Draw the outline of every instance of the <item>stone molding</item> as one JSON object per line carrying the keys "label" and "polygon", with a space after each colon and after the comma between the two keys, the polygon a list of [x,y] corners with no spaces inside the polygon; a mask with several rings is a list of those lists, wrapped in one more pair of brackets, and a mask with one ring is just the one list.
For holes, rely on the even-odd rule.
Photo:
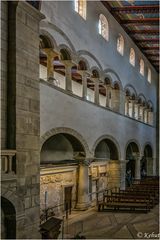
{"label": "stone molding", "polygon": [[40,144],[40,148],[42,148],[42,146],[46,140],[53,136],[61,133],[62,134],[64,133],[69,134],[73,136],[78,139],[84,148],[85,154],[86,154],[85,158],[87,157],[91,157],[91,154],[87,143],[81,135],[76,131],[70,128],[62,127],[57,127],[59,128],[54,128],[45,133],[42,137],[41,135]]}

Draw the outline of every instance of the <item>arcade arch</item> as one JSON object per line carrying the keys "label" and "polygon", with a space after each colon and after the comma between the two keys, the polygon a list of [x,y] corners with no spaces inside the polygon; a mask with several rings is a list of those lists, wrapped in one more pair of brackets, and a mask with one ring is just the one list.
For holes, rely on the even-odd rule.
{"label": "arcade arch", "polygon": [[126,185],[129,186],[135,178],[136,179],[140,179],[140,152],[138,144],[134,141],[130,141],[127,145],[126,152],[126,158],[127,162],[126,167]]}
{"label": "arcade arch", "polygon": [[11,202],[7,199],[3,197],[1,197],[1,238],[4,239],[16,239],[16,212],[15,208]]}

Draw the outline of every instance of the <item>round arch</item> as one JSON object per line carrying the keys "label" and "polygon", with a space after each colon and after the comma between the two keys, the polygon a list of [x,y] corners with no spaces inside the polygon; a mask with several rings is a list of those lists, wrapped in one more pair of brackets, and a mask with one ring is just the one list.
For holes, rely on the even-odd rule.
{"label": "round arch", "polygon": [[78,65],[81,61],[85,63],[87,70],[90,71],[90,66],[88,62],[85,58],[81,57],[80,57],[77,59],[78,63]]}
{"label": "round arch", "polygon": [[51,43],[51,47],[56,50],[58,50],[58,47],[56,42],[52,35],[47,31],[43,29],[40,29],[40,35],[41,35],[49,39],[50,43]]}
{"label": "round arch", "polygon": [[[109,75],[112,80],[112,84],[115,84],[113,83],[117,81],[119,83],[121,91],[122,90],[123,90],[122,82],[121,81],[119,76],[118,75],[113,69],[108,68],[103,71],[105,76],[107,75],[108,77]],[[114,78],[116,79],[113,79]]]}
{"label": "round arch", "polygon": [[138,98],[142,98],[143,101],[144,99],[145,103],[146,101],[147,103],[146,98],[141,92],[138,96]]}
{"label": "round arch", "polygon": [[100,142],[107,139],[111,141],[112,143],[113,141],[113,143],[116,147],[118,154],[118,159],[121,159],[121,154],[120,147],[118,143],[112,136],[108,135],[104,135],[100,137],[99,137],[94,144],[92,148],[92,152],[94,156],[96,148]]}
{"label": "round arch", "polygon": [[95,66],[93,66],[90,70],[93,75],[93,73],[94,71],[98,73],[98,77],[100,80],[101,76],[101,72],[99,68]]}
{"label": "round arch", "polygon": [[2,196],[1,197],[1,230],[2,238],[9,239],[16,239],[16,211],[14,205],[6,198]]}
{"label": "round arch", "polygon": [[90,154],[89,148],[87,143],[81,135],[76,131],[70,128],[64,128],[58,127],[60,128],[54,128],[47,132],[41,137],[40,144],[40,146],[41,150],[43,145],[50,137],[54,137],[53,136],[61,133],[62,134],[69,134],[78,139],[79,141],[82,145],[84,149],[86,156],[87,157],[91,157],[91,152]]}
{"label": "round arch", "polygon": [[130,143],[133,143],[137,145],[138,151],[141,156],[142,150],[142,149],[139,143],[136,139],[131,139],[126,143],[125,147],[124,156],[126,156],[127,147],[128,147]]}
{"label": "round arch", "polygon": [[82,55],[86,55],[93,59],[97,64],[97,65],[101,71],[103,71],[102,67],[100,63],[96,57],[92,54],[89,52],[85,50],[79,50],[78,52],[77,50],[77,54],[80,58]]}
{"label": "round arch", "polygon": [[[137,92],[135,88],[130,84],[128,84],[124,87],[124,91],[126,91],[128,88],[131,94],[134,93],[136,98],[137,96]],[[131,92],[131,90],[132,90],[132,91]]]}

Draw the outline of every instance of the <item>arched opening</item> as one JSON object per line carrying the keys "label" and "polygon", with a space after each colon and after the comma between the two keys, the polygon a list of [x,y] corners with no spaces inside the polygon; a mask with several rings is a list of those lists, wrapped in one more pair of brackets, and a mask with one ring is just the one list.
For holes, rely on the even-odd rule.
{"label": "arched opening", "polygon": [[124,39],[122,35],[120,33],[117,39],[117,50],[123,57],[124,51]]}
{"label": "arched opening", "polygon": [[1,238],[4,239],[16,239],[16,213],[15,208],[11,202],[5,198],[3,197],[1,197]]}
{"label": "arched opening", "polygon": [[115,144],[112,140],[108,139],[103,139],[105,140],[100,141],[96,147],[95,152],[95,157],[98,159],[117,160],[118,160],[118,152],[117,148]]}
{"label": "arched opening", "polygon": [[140,60],[139,66],[140,66],[139,70],[141,75],[144,76],[144,61],[145,60],[141,59]]}
{"label": "arched opening", "polygon": [[128,144],[126,151],[126,158],[127,162],[126,167],[126,186],[130,186],[135,178],[139,178],[140,172],[140,165],[139,154],[139,150],[138,145],[134,142],[132,142]]}
{"label": "arched opening", "polygon": [[71,60],[71,56],[69,52],[67,51],[69,50],[63,49],[60,50],[61,56],[61,60]]}
{"label": "arched opening", "polygon": [[152,147],[148,144],[147,144],[144,149],[144,155],[141,161],[141,176],[144,177],[147,175],[148,176],[152,176],[153,174],[153,154]]}
{"label": "arched opening", "polygon": [[132,66],[135,66],[135,52],[133,48],[131,48],[130,51],[129,61]]}
{"label": "arched opening", "polygon": [[[120,165],[119,160],[118,162],[119,156],[118,149],[115,143],[111,140],[106,138],[106,139],[101,140],[97,145],[95,149],[95,158],[96,166],[93,168],[96,169],[98,165],[96,164],[102,165],[103,163],[103,169],[105,163],[105,168],[104,173],[98,175],[98,179],[96,179],[96,187],[93,191],[99,191],[106,188],[111,189],[111,188],[120,187],[120,177],[121,179],[120,172]],[[95,184],[93,181],[92,186],[94,186]],[[102,167],[99,167],[99,172],[101,168]],[[101,186],[102,184],[103,182],[103,187]]]}
{"label": "arched opening", "polygon": [[40,155],[41,165],[41,185],[40,183],[41,193],[40,197],[41,201],[41,209],[49,208],[50,209],[52,208],[55,214],[64,214],[64,211],[68,211],[68,213],[71,213],[71,209],[74,208],[77,202],[78,182],[78,171],[79,161],[84,161],[86,155],[84,147],[80,141],[75,137],[70,134],[66,133],[60,133],[51,137],[43,144]]}
{"label": "arched opening", "polygon": [[64,133],[62,134],[60,133],[51,137],[43,144],[41,152],[41,164],[46,163],[53,163],[51,164],[59,163],[57,164],[65,163],[69,161],[74,163],[77,157],[77,156],[81,156],[81,155],[85,157],[85,153],[84,148],[80,142],[79,140],[78,140],[73,136],[69,134]]}
{"label": "arched opening", "polygon": [[99,34],[102,35],[103,38],[108,41],[109,39],[109,29],[108,22],[106,18],[103,14],[100,14],[99,19],[99,27],[98,25],[99,29]]}
{"label": "arched opening", "polygon": [[86,0],[74,0],[75,10],[79,15],[85,19],[86,19],[86,12],[87,4]]}
{"label": "arched opening", "polygon": [[53,48],[52,44],[50,40],[47,36],[41,35],[40,36],[39,53],[39,77],[42,79],[47,81],[48,77],[48,73],[49,75],[48,70],[49,57],[47,53],[47,48],[48,50],[48,54],[50,50],[50,52],[51,52]]}

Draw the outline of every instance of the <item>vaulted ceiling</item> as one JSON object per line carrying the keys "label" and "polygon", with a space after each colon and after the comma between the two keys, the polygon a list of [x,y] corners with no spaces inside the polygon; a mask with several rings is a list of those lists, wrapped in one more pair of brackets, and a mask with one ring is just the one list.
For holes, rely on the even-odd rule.
{"label": "vaulted ceiling", "polygon": [[159,71],[159,1],[136,1],[134,0],[122,1],[116,0],[118,1],[102,1],[103,4],[120,24],[126,32],[132,39],[142,52],[147,58],[157,71]]}

